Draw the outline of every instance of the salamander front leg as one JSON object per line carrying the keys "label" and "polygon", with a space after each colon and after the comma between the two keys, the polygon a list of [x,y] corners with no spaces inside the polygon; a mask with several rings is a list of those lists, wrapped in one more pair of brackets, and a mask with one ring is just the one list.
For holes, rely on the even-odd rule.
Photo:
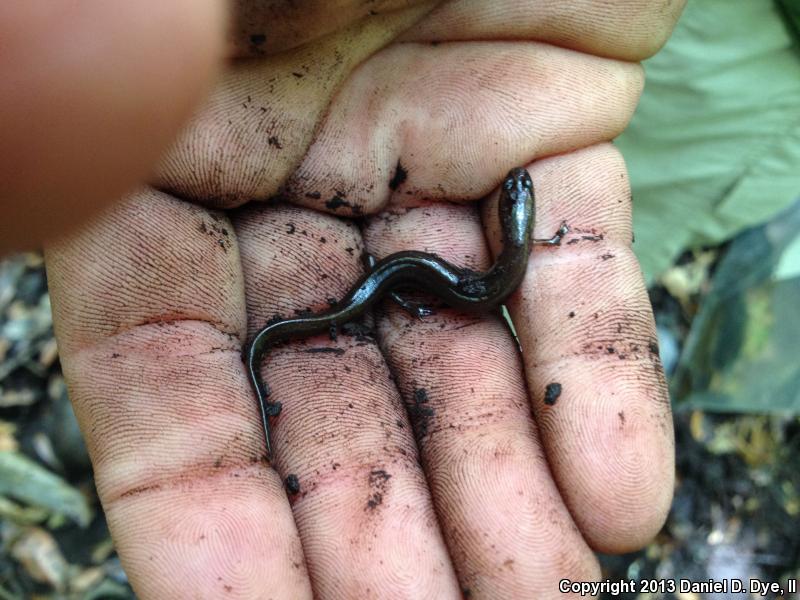
{"label": "salamander front leg", "polygon": [[547,239],[537,239],[535,238],[532,240],[533,244],[542,245],[560,245],[563,236],[567,234],[570,230],[570,229],[565,220],[561,225],[557,231],[551,238]]}
{"label": "salamander front leg", "polygon": [[[436,314],[433,309],[419,302],[414,302],[404,299],[401,295],[396,292],[389,292],[388,295],[392,300],[410,315],[419,319]],[[377,261],[372,254],[364,253],[363,260],[365,266],[368,271],[372,271]]]}

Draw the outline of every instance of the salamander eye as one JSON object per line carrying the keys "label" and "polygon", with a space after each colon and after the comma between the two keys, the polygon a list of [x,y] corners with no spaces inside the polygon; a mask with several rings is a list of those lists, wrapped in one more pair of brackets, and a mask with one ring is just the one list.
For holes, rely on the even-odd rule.
{"label": "salamander eye", "polygon": [[515,180],[514,177],[507,177],[503,183],[503,188],[508,191],[510,191],[514,188],[515,184]]}

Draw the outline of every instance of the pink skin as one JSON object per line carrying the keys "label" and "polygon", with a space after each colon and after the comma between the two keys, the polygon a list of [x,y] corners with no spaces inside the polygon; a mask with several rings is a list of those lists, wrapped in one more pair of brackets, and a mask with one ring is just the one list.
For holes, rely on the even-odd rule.
{"label": "pink skin", "polygon": [[[312,3],[307,13],[281,16],[313,39],[294,51],[232,63],[145,186],[78,232],[49,244],[46,252],[59,348],[72,399],[94,462],[97,485],[120,556],[140,598],[461,598],[558,598],[557,581],[599,578],[594,551],[623,552],[645,545],[663,522],[672,495],[673,447],[669,407],[659,361],[651,350],[654,326],[641,276],[631,249],[630,196],[623,160],[608,142],[625,129],[644,82],[638,61],[654,53],[669,34],[683,3],[544,2],[459,0],[432,8],[426,2],[362,19],[355,2]],[[444,310],[419,322],[389,305],[375,315],[377,340],[343,335],[289,344],[273,352],[264,373],[284,409],[275,426],[275,463],[264,464],[261,425],[240,355],[244,341],[273,315],[323,307],[346,292],[362,271],[361,250],[380,256],[407,249],[431,251],[456,264],[485,270],[500,249],[494,198],[477,205],[516,163],[529,167],[537,193],[536,237],[548,237],[565,219],[573,230],[560,248],[535,248],[524,281],[508,305],[523,348],[522,356],[501,320]],[[336,33],[304,28],[303,20],[328,18]],[[544,404],[544,388],[555,381],[563,386],[555,405]],[[288,499],[282,482],[289,473],[298,475],[300,492]],[[399,161],[408,176],[395,190],[388,187]],[[251,34],[258,23],[243,19],[231,31]],[[255,203],[282,190],[287,204]],[[362,231],[347,217],[370,214]]]}

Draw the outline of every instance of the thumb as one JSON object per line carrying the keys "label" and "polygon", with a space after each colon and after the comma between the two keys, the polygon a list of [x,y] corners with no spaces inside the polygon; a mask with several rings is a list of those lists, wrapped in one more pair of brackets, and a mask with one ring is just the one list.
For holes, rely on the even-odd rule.
{"label": "thumb", "polygon": [[89,0],[79,3],[0,3],[0,132],[0,199],[0,253],[32,246],[78,223],[144,179],[211,82],[221,55],[225,20],[224,4],[214,0],[181,0],[165,3],[152,0],[130,3],[108,3],[101,0]]}

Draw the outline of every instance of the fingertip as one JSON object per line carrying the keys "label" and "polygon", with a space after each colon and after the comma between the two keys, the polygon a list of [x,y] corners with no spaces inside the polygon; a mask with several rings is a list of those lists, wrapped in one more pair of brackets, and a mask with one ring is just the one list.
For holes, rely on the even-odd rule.
{"label": "fingertip", "polygon": [[[546,438],[557,435],[571,440],[548,445],[548,455],[554,466],[555,475],[573,517],[588,544],[596,551],[615,554],[638,550],[646,545],[662,527],[671,504],[674,486],[674,453],[672,422],[663,408],[643,401],[641,390],[637,389],[634,377],[614,375],[605,365],[585,369],[583,380],[575,376],[564,387],[556,405],[539,411],[539,419]],[[546,367],[537,372],[537,379],[553,380],[559,376],[544,374],[550,369]],[[563,421],[571,414],[583,415],[566,427]],[[566,370],[562,364],[553,368],[553,372]],[[629,373],[638,367],[626,366]],[[563,411],[557,406],[563,402]]]}
{"label": "fingertip", "polygon": [[655,54],[668,38],[685,5],[685,0],[668,0],[656,3],[645,0],[621,0],[611,3],[601,0],[582,0],[567,3],[551,2],[538,3],[534,11],[528,4],[510,0],[499,0],[489,3],[478,0],[457,0],[441,4],[433,13],[430,19],[407,33],[404,39],[408,41],[435,41],[473,39],[527,39],[545,42],[592,54],[631,61],[639,61]]}

